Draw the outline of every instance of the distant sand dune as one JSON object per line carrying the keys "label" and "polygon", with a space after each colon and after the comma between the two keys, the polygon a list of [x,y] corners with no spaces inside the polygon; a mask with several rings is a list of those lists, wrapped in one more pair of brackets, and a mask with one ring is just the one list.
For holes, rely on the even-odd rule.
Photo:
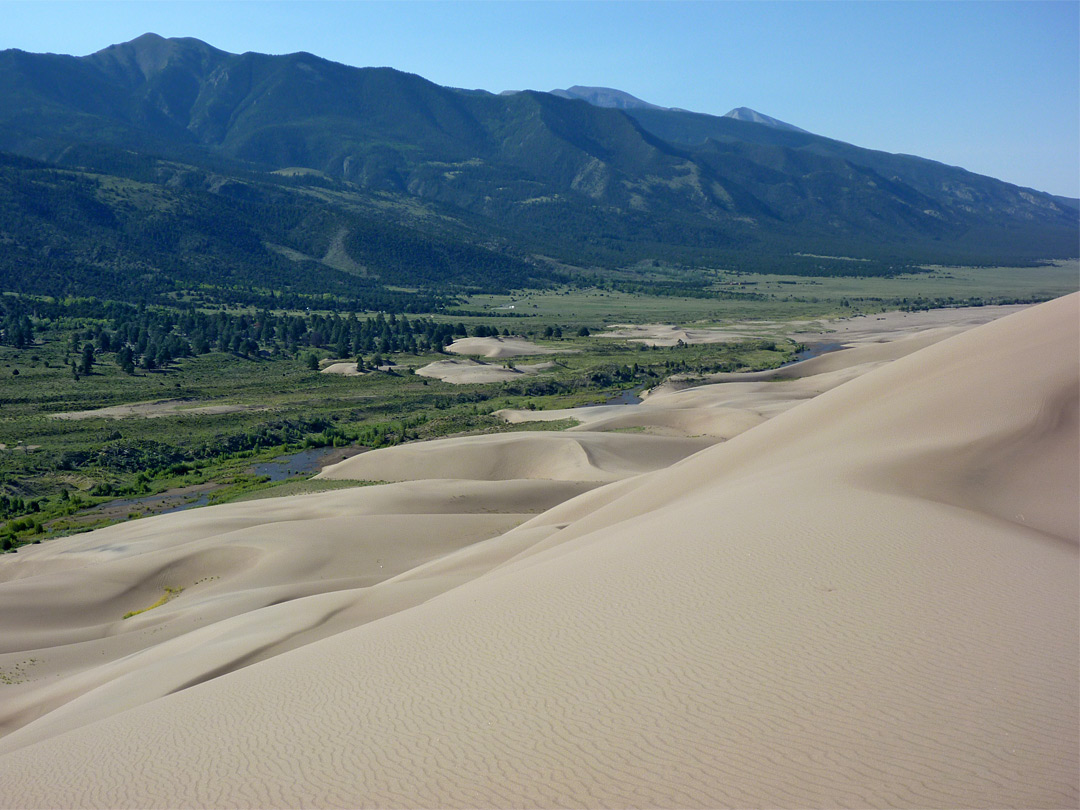
{"label": "distant sand dune", "polygon": [[497,413],[511,423],[572,418],[582,423],[576,430],[604,431],[640,428],[662,435],[702,436],[729,439],[792,407],[864,374],[873,369],[959,333],[959,328],[940,327],[900,337],[887,343],[867,342],[777,369],[745,373],[722,373],[691,379],[675,378],[645,393],[642,404],[597,406],[545,411],[505,409]]}
{"label": "distant sand dune", "polygon": [[467,359],[435,361],[417,369],[416,374],[426,377],[435,378],[453,384],[462,384],[500,382],[518,379],[524,374],[534,374],[552,367],[553,363],[519,364],[512,368],[480,363]]}
{"label": "distant sand dune", "polygon": [[[1077,413],[1080,384],[1080,296],[1073,295],[890,358],[856,354],[801,368],[791,379],[761,379],[658,394],[635,409],[757,412],[762,421],[695,453],[672,437],[590,431],[467,437],[364,453],[329,470],[343,477],[432,479],[170,514],[46,544],[0,559],[0,637],[9,647],[0,665],[14,685],[0,684],[5,737],[0,738],[0,805],[8,807],[333,807],[661,807],[1075,807],[1080,801],[1080,493]],[[125,621],[114,617],[184,579],[185,591],[162,606]]]}
{"label": "distant sand dune", "polygon": [[505,337],[471,337],[458,339],[447,347],[447,351],[458,354],[476,355],[491,359],[505,359],[519,356],[573,353],[578,350],[539,345],[519,336],[509,336]]}
{"label": "distant sand dune", "polygon": [[157,418],[176,415],[209,415],[233,413],[249,410],[265,410],[265,407],[242,404],[232,404],[200,405],[190,400],[172,399],[119,405],[89,410],[48,414],[52,418],[66,420],[80,420],[96,418],[110,418],[117,419],[129,417]]}
{"label": "distant sand dune", "polygon": [[334,374],[346,376],[364,376],[368,372],[363,372],[358,370],[356,361],[343,362],[333,363],[321,369],[319,373],[326,374]]}

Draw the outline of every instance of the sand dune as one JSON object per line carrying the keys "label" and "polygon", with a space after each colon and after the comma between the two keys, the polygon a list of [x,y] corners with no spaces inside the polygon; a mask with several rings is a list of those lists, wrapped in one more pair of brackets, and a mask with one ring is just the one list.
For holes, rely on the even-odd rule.
{"label": "sand dune", "polygon": [[691,328],[666,324],[615,324],[608,327],[606,331],[595,335],[599,338],[608,338],[621,339],[652,346],[674,346],[681,342],[685,344],[702,344],[733,341],[748,335],[744,329],[711,327]]}
{"label": "sand dune", "polygon": [[577,350],[538,345],[520,336],[506,336],[502,337],[476,337],[460,338],[447,346],[447,351],[458,354],[475,355],[491,359],[505,359],[521,356],[572,353]]}
{"label": "sand dune", "polygon": [[[636,408],[729,409],[763,413],[761,423],[692,455],[664,437],[588,431],[472,437],[366,453],[332,469],[365,478],[440,476],[449,468],[467,480],[424,480],[162,516],[50,543],[2,560],[0,594],[1,640],[13,639],[0,667],[26,682],[0,686],[7,734],[0,743],[0,805],[12,807],[525,806],[745,806],[1066,807],[1080,802],[1080,626],[1080,535],[1077,416],[1080,379],[1080,296],[1074,295],[934,343],[893,360],[851,356],[796,378],[734,384],[788,387],[791,406],[753,406],[750,389],[666,392]],[[184,578],[218,575],[129,620],[111,619]]]}
{"label": "sand dune", "polygon": [[[131,522],[64,541],[23,550],[19,566],[5,566],[0,573],[22,575],[0,587],[0,672],[30,658],[38,662],[26,673],[35,680],[7,686],[0,712],[0,731],[11,732],[49,711],[53,713],[26,730],[0,738],[0,752],[115,711],[154,699],[198,680],[238,668],[408,604],[411,599],[426,598],[458,582],[458,578],[439,580],[425,564],[438,559],[446,573],[462,562],[451,553],[499,535],[536,512],[587,490],[587,485],[548,481],[467,482],[458,480],[414,482],[228,505]],[[123,615],[151,606],[167,589],[184,589],[166,604],[124,620]],[[423,570],[424,585],[402,584]],[[33,596],[49,592],[48,604],[36,603]],[[501,541],[513,553],[513,541]]]}
{"label": "sand dune", "polygon": [[512,368],[480,363],[467,359],[436,361],[417,369],[415,373],[421,376],[436,378],[452,384],[462,384],[500,382],[518,379],[523,374],[534,374],[552,367],[553,363],[519,364]]}
{"label": "sand dune", "polygon": [[595,337],[623,339],[648,345],[675,346],[680,340],[687,344],[713,343],[784,334],[803,342],[842,342],[846,345],[867,341],[880,342],[943,326],[967,328],[989,322],[1021,310],[1021,305],[946,308],[915,312],[897,311],[835,319],[824,319],[813,321],[782,322],[765,320],[735,321],[721,327],[689,327],[667,324],[613,324],[603,332],[596,333]]}
{"label": "sand dune", "polygon": [[484,364],[469,360],[448,360],[433,362],[417,369],[416,374],[423,376],[442,380],[450,383],[458,384],[501,382],[516,379],[521,376],[521,372],[506,367]]}
{"label": "sand dune", "polygon": [[326,468],[316,477],[397,481],[433,478],[481,480],[541,479],[601,482],[611,481],[664,467],[711,444],[707,439],[665,438],[651,436],[556,432],[520,432],[452,438],[385,448],[356,456]]}
{"label": "sand dune", "polygon": [[326,374],[334,374],[346,376],[363,376],[368,372],[362,372],[358,370],[356,361],[332,363],[322,368],[319,373]]}
{"label": "sand dune", "polygon": [[89,410],[48,414],[52,418],[66,420],[80,420],[98,418],[110,418],[117,419],[131,417],[156,418],[175,415],[208,415],[234,413],[249,410],[265,410],[265,407],[242,404],[225,404],[201,405],[190,400],[177,399],[125,404]]}
{"label": "sand dune", "polygon": [[612,405],[541,411],[505,409],[497,413],[511,423],[558,420],[572,418],[582,423],[576,430],[605,431],[638,428],[662,435],[705,436],[721,439],[729,439],[790,408],[877,368],[963,331],[963,327],[937,327],[913,334],[903,333],[890,342],[855,341],[851,347],[776,369],[746,373],[723,373],[693,378],[676,376],[643,394],[641,405]]}

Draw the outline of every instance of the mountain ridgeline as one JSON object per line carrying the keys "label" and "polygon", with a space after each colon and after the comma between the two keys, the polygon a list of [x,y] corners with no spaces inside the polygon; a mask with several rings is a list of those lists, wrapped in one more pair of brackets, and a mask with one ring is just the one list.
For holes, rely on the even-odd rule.
{"label": "mountain ridgeline", "polygon": [[[449,294],[567,282],[655,283],[642,267],[661,266],[688,288],[695,269],[708,267],[808,274],[894,274],[924,263],[1023,263],[1078,254],[1077,203],[919,158],[878,152],[817,136],[742,108],[722,118],[660,107],[602,88],[498,94],[447,88],[390,68],[352,68],[305,53],[278,56],[225,53],[195,39],[166,39],[149,34],[84,57],[4,51],[0,55],[0,164],[0,286],[21,291],[103,295],[113,289],[160,295],[192,288],[231,298],[318,297],[375,307],[436,306]],[[859,257],[861,262],[830,260],[828,256]]]}

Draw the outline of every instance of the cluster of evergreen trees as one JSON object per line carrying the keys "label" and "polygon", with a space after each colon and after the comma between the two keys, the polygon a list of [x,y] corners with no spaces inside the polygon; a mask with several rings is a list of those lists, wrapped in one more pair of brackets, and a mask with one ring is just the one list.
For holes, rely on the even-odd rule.
{"label": "cluster of evergreen trees", "polygon": [[26,314],[14,312],[8,312],[0,321],[0,344],[8,344],[18,349],[25,348],[33,343],[34,333],[32,322]]}
{"label": "cluster of evergreen trees", "polygon": [[[190,307],[184,310],[88,300],[57,301],[26,299],[6,295],[0,303],[0,341],[23,349],[33,343],[35,324],[55,329],[68,328],[69,351],[80,358],[72,361],[74,373],[89,374],[98,356],[114,352],[116,364],[128,372],[165,367],[176,359],[218,351],[246,357],[294,356],[302,350],[321,349],[342,358],[364,355],[442,351],[452,340],[469,334],[463,323],[450,324],[423,317],[380,313],[372,317],[359,318],[354,314],[288,314],[265,311],[237,314],[224,311],[203,312]],[[480,324],[472,328],[473,336],[499,335],[497,328]]]}
{"label": "cluster of evergreen trees", "polygon": [[40,505],[38,500],[28,498],[24,499],[17,496],[8,496],[0,493],[0,518],[5,518],[40,511]]}

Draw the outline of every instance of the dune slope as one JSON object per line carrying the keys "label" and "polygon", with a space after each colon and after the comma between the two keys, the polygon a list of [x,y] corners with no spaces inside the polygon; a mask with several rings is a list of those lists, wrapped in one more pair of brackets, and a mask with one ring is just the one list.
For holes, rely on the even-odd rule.
{"label": "dune slope", "polygon": [[[116,695],[104,696],[80,721],[10,747],[0,759],[0,803],[4,806],[522,806],[745,806],[1056,807],[1077,805],[1080,750],[1078,473],[1079,297],[1074,295],[971,330],[876,368],[664,469],[616,481],[500,531],[406,572],[413,583],[457,575],[454,585],[229,673],[132,706]],[[551,464],[560,471],[579,468],[557,454]],[[512,486],[567,486],[535,479]],[[241,639],[281,618],[248,626]]]}

